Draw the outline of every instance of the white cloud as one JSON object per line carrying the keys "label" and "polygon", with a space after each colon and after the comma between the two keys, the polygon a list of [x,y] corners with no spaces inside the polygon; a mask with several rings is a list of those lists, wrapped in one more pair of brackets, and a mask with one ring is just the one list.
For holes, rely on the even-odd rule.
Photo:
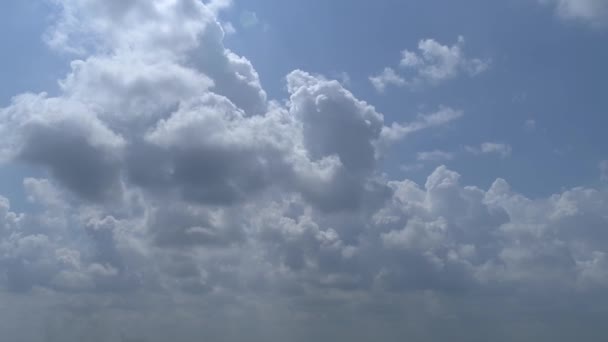
{"label": "white cloud", "polygon": [[406,69],[411,69],[415,70],[419,79],[431,83],[436,83],[456,77],[459,73],[464,72],[472,76],[474,76],[486,70],[489,66],[489,62],[477,58],[469,59],[465,56],[463,51],[464,43],[464,37],[459,36],[457,42],[451,46],[443,45],[432,39],[421,40],[418,45],[419,53],[406,50],[402,52],[402,59],[399,65]]}
{"label": "white cloud", "polygon": [[565,19],[576,20],[584,22],[592,26],[599,27],[605,27],[608,23],[608,3],[604,0],[540,0],[540,2],[554,6],[556,11],[559,16]]}
{"label": "white cloud", "polygon": [[465,149],[469,152],[475,154],[496,154],[503,158],[509,157],[512,152],[512,147],[508,144],[493,142],[485,142],[478,146],[466,146]]}
{"label": "white cloud", "polygon": [[[81,52],[56,94],[21,94],[0,111],[0,148],[11,162],[32,164],[49,178],[24,179],[25,195],[37,207],[18,214],[8,199],[0,198],[0,300],[12,310],[0,310],[0,330],[13,341],[124,341],[136,336],[146,341],[239,340],[265,341],[269,336],[284,340],[369,340],[369,335],[383,340],[428,337],[443,340],[445,318],[453,322],[463,340],[476,339],[465,327],[479,327],[470,310],[509,331],[529,306],[517,304],[535,299],[534,316],[553,315],[560,304],[577,314],[580,307],[601,310],[603,300],[585,301],[587,295],[603,293],[608,285],[607,227],[608,192],[580,187],[544,198],[530,199],[510,189],[507,182],[498,178],[488,190],[461,184],[461,175],[441,165],[420,185],[410,180],[390,181],[381,172],[380,148],[416,132],[447,125],[464,114],[447,106],[406,123],[387,125],[382,114],[335,81],[297,69],[285,76],[289,98],[284,102],[268,101],[252,63],[222,46],[223,33],[213,11],[197,0],[111,1],[64,1],[59,24],[52,30],[53,46]],[[473,151],[507,156],[512,149],[506,144],[483,143]],[[433,151],[419,154],[421,160],[450,159],[449,152]],[[425,65],[419,55],[408,57],[408,65]],[[552,320],[536,323],[543,327],[558,327]],[[156,34],[157,27],[167,27],[167,32]],[[412,320],[403,329],[403,317]]]}
{"label": "white cloud", "polygon": [[[46,34],[47,42],[53,48],[86,54],[92,50],[100,50],[137,49],[156,52],[159,56],[164,57],[189,50],[199,44],[199,35],[211,25],[216,25],[216,20],[210,9],[201,2],[188,0],[184,1],[150,1],[138,0],[126,2],[117,0],[101,1],[55,0],[61,14],[60,18],[57,22]],[[159,25],[163,25],[166,30],[158,30]]]}
{"label": "white cloud", "polygon": [[206,1],[206,5],[216,16],[218,15],[220,11],[230,8],[233,4],[233,0],[211,0],[207,2]]}
{"label": "white cloud", "polygon": [[227,35],[231,35],[236,33],[237,32],[234,26],[231,22],[223,22],[222,25],[222,27],[224,31]]}
{"label": "white cloud", "polygon": [[370,76],[369,79],[375,89],[379,92],[384,92],[387,86],[392,85],[397,86],[401,86],[405,85],[405,80],[401,77],[391,68],[386,67],[383,72],[375,76]]}
{"label": "white cloud", "polygon": [[[171,82],[180,82],[171,76],[176,72],[181,73],[203,74],[212,79],[215,90],[228,98],[250,114],[258,114],[266,111],[266,94],[261,86],[257,72],[246,58],[235,54],[223,46],[223,30],[213,14],[204,4],[196,0],[166,1],[145,1],[139,0],[126,3],[122,1],[101,1],[57,0],[62,14],[57,24],[47,32],[47,42],[56,49],[74,51],[91,57],[75,63],[73,75],[67,78],[91,75],[90,83],[94,85],[106,81],[109,86],[113,81],[118,86],[130,87],[133,92],[152,90],[152,87],[139,87],[138,78],[147,81],[165,83],[162,79],[150,79],[155,76],[169,78]],[[131,75],[119,72],[121,68],[129,68],[134,64],[142,74]],[[182,79],[186,82],[197,78],[199,83],[205,78],[196,76]],[[170,92],[175,84],[169,83],[167,87]],[[184,63],[195,68],[183,68]],[[158,27],[168,28],[159,33]]]}
{"label": "white cloud", "polygon": [[388,142],[397,141],[402,139],[408,135],[428,128],[445,125],[462,117],[464,112],[449,107],[441,106],[438,111],[430,114],[419,114],[416,121],[406,124],[394,123],[389,127],[384,127],[382,131],[382,139]]}
{"label": "white cloud", "polygon": [[381,92],[389,85],[402,86],[417,87],[425,85],[436,85],[455,78],[460,75],[463,74],[473,77],[487,70],[490,66],[490,61],[477,58],[469,58],[464,55],[464,38],[460,35],[457,42],[451,46],[441,44],[433,39],[429,39],[421,40],[418,45],[418,52],[406,50],[402,51],[402,58],[400,62],[400,66],[405,74],[401,75],[397,74],[392,68],[385,68],[383,72],[379,75],[370,77],[370,80],[376,89]]}

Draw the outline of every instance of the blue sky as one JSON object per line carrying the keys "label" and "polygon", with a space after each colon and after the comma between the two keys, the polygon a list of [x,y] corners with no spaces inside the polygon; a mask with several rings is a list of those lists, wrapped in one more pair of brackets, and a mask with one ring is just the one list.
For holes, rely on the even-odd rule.
{"label": "blue sky", "polygon": [[0,331],[14,341],[184,342],[197,341],[357,341],[406,339],[424,341],[602,341],[608,301],[608,124],[605,80],[608,75],[608,1],[604,0],[401,1],[193,0],[9,0],[0,5],[0,301]]}
{"label": "blue sky", "polygon": [[[509,158],[462,156],[449,161],[449,165],[463,174],[467,183],[488,187],[496,177],[506,178],[517,190],[533,197],[551,194],[565,187],[599,184],[598,163],[607,157],[608,138],[605,134],[607,99],[601,86],[606,74],[601,65],[608,57],[605,29],[589,27],[585,22],[561,20],[550,8],[531,1],[512,0],[499,2],[469,1],[465,4],[440,1],[381,1],[373,5],[363,1],[255,1],[239,3],[221,17],[238,27],[238,34],[228,35],[226,46],[251,60],[260,74],[262,83],[271,97],[280,100],[286,97],[284,75],[297,68],[338,78],[345,72],[350,80],[348,87],[359,97],[374,105],[390,121],[408,120],[425,109],[430,110],[441,104],[465,110],[466,116],[452,127],[435,135],[418,135],[394,148],[386,162],[386,171],[394,178],[408,177],[422,182],[437,162],[404,172],[401,166],[416,163],[416,152],[440,150],[458,152],[466,145],[474,145],[486,141],[498,141],[512,146],[513,152]],[[1,15],[4,27],[0,38],[7,47],[0,68],[11,82],[3,82],[0,89],[0,98],[5,105],[13,95],[25,91],[56,91],[56,81],[66,72],[69,56],[49,50],[41,38],[54,13],[49,3],[9,1]],[[431,38],[445,45],[452,45],[460,34],[466,38],[466,54],[491,59],[491,67],[484,74],[472,79],[459,78],[438,86],[414,90],[392,89],[379,95],[371,85],[367,78],[385,67],[396,65],[403,49],[415,49],[419,40]],[[246,12],[255,13],[259,21],[254,27],[242,28],[241,17]],[[6,187],[18,182],[10,168],[2,170]],[[525,130],[526,120],[534,120],[535,130]],[[538,174],[544,175],[542,183],[538,181]]]}
{"label": "blue sky", "polygon": [[[533,196],[549,194],[565,186],[596,184],[598,180],[598,161],[606,158],[608,139],[605,134],[607,100],[601,85],[606,76],[602,63],[608,58],[605,30],[591,29],[583,23],[561,21],[550,9],[532,1],[469,1],[462,3],[439,1],[380,1],[372,5],[364,1],[261,1],[237,4],[234,16],[226,15],[227,19],[238,23],[239,11],[255,11],[263,24],[256,28],[228,37],[228,45],[252,60],[260,73],[263,83],[275,98],[285,97],[282,75],[295,68],[336,76],[345,71],[350,76],[352,89],[357,95],[373,104],[391,121],[408,120],[422,108],[432,108],[440,104],[462,108],[467,114],[454,130],[444,131],[435,137],[416,136],[397,148],[388,166],[393,177],[401,177],[396,163],[409,163],[418,150],[458,150],[460,145],[476,144],[483,140],[499,140],[511,145],[515,151],[508,161],[494,158],[458,158],[450,164],[472,183],[487,187],[496,177],[508,178],[518,190]],[[420,39],[432,38],[446,45],[452,45],[459,35],[466,37],[466,54],[492,59],[492,67],[477,79],[457,79],[437,87],[410,92],[398,88],[379,95],[371,86],[367,77],[387,66],[397,65],[402,49],[414,49]],[[525,132],[525,120],[536,120],[535,132]],[[430,169],[408,176],[423,180]],[[544,174],[543,182],[537,182],[537,174]]]}

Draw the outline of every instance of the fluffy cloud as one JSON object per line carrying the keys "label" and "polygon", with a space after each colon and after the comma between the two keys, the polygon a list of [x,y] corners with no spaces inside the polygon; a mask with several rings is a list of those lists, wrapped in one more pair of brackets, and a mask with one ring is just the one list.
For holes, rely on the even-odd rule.
{"label": "fluffy cloud", "polygon": [[404,72],[403,76],[396,73],[394,69],[390,68],[385,68],[383,72],[378,75],[369,78],[376,90],[382,92],[388,85],[401,86],[418,87],[424,85],[436,85],[457,77],[462,74],[468,75],[471,77],[475,76],[487,70],[490,65],[490,61],[477,58],[469,58],[464,55],[464,37],[459,36],[457,41],[453,46],[443,45],[433,39],[421,40],[418,45],[419,52],[404,50],[402,53],[402,58],[399,65]]}
{"label": "fluffy cloud", "polygon": [[432,83],[436,83],[456,77],[459,73],[464,72],[473,76],[485,71],[489,66],[489,62],[476,58],[470,59],[464,56],[463,48],[464,46],[464,37],[459,36],[457,42],[451,46],[443,45],[432,39],[421,40],[418,45],[419,53],[406,50],[402,51],[402,58],[400,62],[401,67],[415,70],[419,79]]}
{"label": "fluffy cloud", "polygon": [[[81,217],[72,216],[73,211],[61,197],[61,193],[54,189],[48,180],[27,179],[25,184],[31,198],[48,209],[39,214],[31,213],[18,215],[10,211],[9,202],[3,199],[2,203],[2,239],[0,243],[3,282],[6,289],[19,292],[30,291],[35,288],[42,287],[59,291],[77,292],[88,291],[118,290],[136,285],[135,279],[128,279],[124,268],[127,258],[119,254],[119,249],[125,246],[120,239],[115,220],[110,217],[99,220],[81,211]],[[79,240],[88,236],[89,243],[79,244]],[[77,226],[82,226],[84,230],[73,230]],[[49,202],[49,195],[58,196]],[[134,248],[128,253],[135,253]]]}
{"label": "fluffy cloud", "polygon": [[[98,72],[107,77],[101,79],[95,78],[90,82],[116,82],[120,85],[130,86],[133,92],[145,90],[145,81],[154,82],[152,77],[161,75],[162,71],[169,72],[201,72],[213,79],[215,90],[226,96],[250,114],[258,114],[265,111],[266,94],[261,87],[258,74],[246,58],[239,56],[224,48],[222,41],[224,32],[210,9],[202,3],[195,0],[179,1],[168,0],[164,1],[104,1],[56,0],[61,17],[57,24],[47,32],[47,42],[51,47],[84,55],[96,53],[96,57],[109,58],[100,62],[85,60],[81,68],[93,78]],[[140,74],[148,80],[132,79],[119,79],[126,74],[115,72],[122,68],[131,67],[132,62],[139,63],[142,68],[149,67],[156,69],[154,63],[160,63],[160,70],[151,74]],[[186,71],[179,70],[185,63],[196,67]],[[172,87],[171,92],[178,92],[176,88]]]}
{"label": "fluffy cloud", "polygon": [[[523,303],[531,298],[542,303],[535,310],[552,313],[558,304],[570,308],[570,298],[584,299],[591,293],[602,292],[608,283],[607,233],[608,192],[579,187],[545,198],[530,199],[512,190],[506,181],[498,178],[489,189],[463,185],[459,174],[441,165],[420,185],[410,180],[390,181],[382,172],[383,148],[416,132],[454,123],[464,112],[445,106],[407,123],[386,124],[383,114],[333,80],[297,69],[286,76],[288,99],[282,102],[268,101],[252,63],[222,46],[223,31],[215,16],[228,2],[214,1],[208,6],[196,0],[102,1],[57,0],[60,20],[46,35],[50,46],[80,54],[56,94],[21,94],[0,112],[2,162],[31,164],[46,175],[41,178],[25,178],[23,186],[31,206],[22,214],[11,208],[9,199],[0,198],[0,300],[15,310],[0,310],[0,328],[16,340],[41,341],[189,341],[197,339],[221,340],[354,340],[439,337],[423,335],[447,322],[447,331],[470,341],[476,334],[450,329],[451,324],[474,327],[479,318],[493,312],[492,322],[517,320],[522,312],[533,316]],[[460,43],[446,48],[426,42],[420,54],[408,54],[406,64],[416,65],[417,77],[446,77],[452,73],[471,72],[467,63],[454,66],[452,57],[462,58]],[[508,145],[486,143],[474,149],[479,153],[511,153]],[[450,153],[434,151],[418,155],[421,160],[449,159]],[[576,312],[602,309],[601,299],[585,309],[574,308]],[[13,328],[26,314],[30,319]]]}
{"label": "fluffy cloud", "polygon": [[375,76],[370,76],[369,79],[375,89],[379,92],[384,92],[387,86],[392,85],[400,87],[406,84],[406,81],[400,76],[396,73],[394,69],[386,67],[383,72]]}
{"label": "fluffy cloud", "polygon": [[87,199],[100,200],[107,198],[120,191],[119,162],[126,143],[122,137],[108,128],[87,105],[60,98],[48,98],[46,94],[26,94],[15,97],[11,106],[4,109],[0,112],[1,121],[0,130],[5,138],[2,143],[4,152],[18,160],[46,167],[56,179]]}
{"label": "fluffy cloud", "polygon": [[[287,76],[288,88],[291,95],[290,102],[291,114],[302,122],[304,145],[315,161],[336,154],[340,159],[341,163],[349,170],[371,170],[374,166],[375,153],[373,142],[379,139],[383,126],[383,116],[368,104],[355,98],[336,81],[328,81],[320,79],[300,71],[295,71]],[[340,131],[340,136],[335,135],[336,131]]]}
{"label": "fluffy cloud", "polygon": [[[282,313],[284,324],[297,330],[298,314],[354,315],[357,319],[394,319],[369,309],[370,299],[378,310],[395,310],[399,304],[368,297],[381,294],[398,296],[400,304],[410,296],[426,309],[415,314],[433,319],[439,310],[448,314],[459,312],[444,296],[476,290],[498,301],[503,294],[541,298],[546,294],[568,293],[577,296],[605,288],[608,272],[604,245],[608,236],[602,232],[608,221],[604,213],[608,205],[608,194],[593,189],[576,188],[547,198],[529,199],[511,190],[506,181],[499,179],[488,190],[462,185],[458,174],[440,166],[428,178],[423,186],[408,180],[388,183],[393,193],[381,208],[344,215],[330,215],[305,203],[296,195],[282,198],[260,199],[241,206],[211,207],[184,202],[168,205],[164,203],[146,205],[141,213],[133,212],[125,220],[97,213],[91,208],[68,205],[67,220],[52,220],[58,212],[49,202],[49,210],[38,214],[15,214],[3,198],[1,210],[3,283],[8,290],[29,291],[37,287],[62,293],[101,296],[107,290],[115,296],[135,296],[152,291],[191,298],[188,310],[194,315],[206,315],[205,306],[212,305],[217,311],[211,315],[230,321],[238,318],[230,310],[253,316],[271,298],[289,302],[291,309]],[[43,204],[48,180],[29,180],[32,195]],[[145,297],[149,308],[139,307],[137,311],[157,310],[149,306],[163,303],[163,298]],[[125,311],[117,303],[108,308],[95,307],[100,314],[108,310],[124,315]],[[129,336],[151,336],[134,326],[126,329]],[[130,314],[123,319],[132,322],[139,316]],[[541,305],[534,310],[555,310]],[[166,311],[177,304],[165,304]],[[355,307],[344,307],[345,300]],[[227,302],[224,296],[236,296]],[[99,304],[89,300],[87,306]],[[319,322],[311,323],[320,330]]]}
{"label": "fluffy cloud", "polygon": [[[39,213],[19,214],[10,211],[9,201],[2,199],[2,262],[5,268],[3,278],[10,289],[22,291],[37,285],[60,291],[89,291],[97,289],[125,290],[163,288],[193,292],[233,291],[259,291],[259,287],[285,286],[314,294],[317,288],[333,288],[344,291],[378,288],[397,292],[415,290],[451,291],[479,287],[495,288],[507,284],[527,286],[529,291],[541,291],[548,283],[559,284],[560,289],[581,291],[603,287],[608,279],[603,244],[608,237],[602,229],[608,222],[604,212],[608,204],[608,194],[597,190],[577,188],[543,199],[532,200],[512,191],[506,181],[499,179],[487,190],[460,184],[460,175],[441,165],[430,175],[423,187],[409,180],[388,183],[392,194],[381,207],[346,215],[331,215],[301,201],[297,195],[281,199],[260,199],[242,206],[212,207],[183,202],[172,205],[148,203],[140,214],[108,213],[100,213],[96,208],[71,204],[46,180],[28,180],[26,184],[33,198],[49,209]],[[50,192],[58,197],[48,202]]]}

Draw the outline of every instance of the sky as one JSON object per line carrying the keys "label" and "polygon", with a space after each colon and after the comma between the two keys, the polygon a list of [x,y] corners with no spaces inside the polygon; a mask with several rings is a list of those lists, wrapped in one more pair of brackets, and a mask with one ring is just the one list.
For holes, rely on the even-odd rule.
{"label": "sky", "polygon": [[5,0],[0,7],[0,333],[15,342],[384,341],[604,341],[608,300],[608,124],[605,80],[608,75],[608,1],[602,0],[396,1],[322,0]]}

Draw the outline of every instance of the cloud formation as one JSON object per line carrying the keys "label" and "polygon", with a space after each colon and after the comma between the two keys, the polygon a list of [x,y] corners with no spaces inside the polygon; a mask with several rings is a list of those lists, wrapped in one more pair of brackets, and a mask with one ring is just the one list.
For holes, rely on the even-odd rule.
{"label": "cloud formation", "polygon": [[405,79],[396,73],[394,69],[388,67],[383,70],[383,72],[375,76],[370,76],[369,79],[375,89],[379,92],[384,92],[387,86],[391,85],[399,87],[404,86],[406,83]]}
{"label": "cloud formation", "polygon": [[431,85],[437,85],[457,77],[462,74],[473,77],[487,70],[490,66],[490,61],[477,58],[470,58],[464,55],[464,37],[459,36],[456,43],[452,46],[444,45],[433,39],[427,39],[421,40],[418,44],[418,51],[402,50],[402,58],[399,65],[403,71],[402,75],[398,74],[394,69],[386,67],[382,73],[369,77],[370,81],[377,91],[382,92],[390,85],[401,87],[401,86],[416,87]]}
{"label": "cloud formation", "polygon": [[[369,339],[424,338],[424,331],[440,331],[426,340],[441,338],[441,334],[460,334],[462,340],[476,339],[479,330],[464,332],[450,326],[475,327],[478,318],[493,313],[492,322],[514,322],[514,326],[535,313],[522,303],[538,301],[537,312],[554,312],[559,304],[577,313],[602,309],[605,295],[582,307],[569,307],[572,297],[585,304],[588,295],[604,291],[608,283],[607,228],[608,194],[605,189],[575,188],[543,198],[530,199],[512,189],[506,181],[498,178],[488,189],[463,184],[459,173],[439,165],[420,185],[411,180],[389,180],[382,170],[383,148],[417,133],[457,122],[464,112],[444,105],[409,122],[387,124],[381,112],[333,80],[301,70],[290,71],[285,80],[288,98],[283,102],[268,100],[252,62],[224,48],[222,27],[215,15],[230,2],[214,1],[207,5],[196,0],[108,1],[56,0],[60,18],[46,36],[50,47],[77,54],[56,95],[27,93],[16,96],[7,107],[0,109],[0,152],[4,163],[24,163],[43,171],[44,176],[23,179],[23,188],[33,208],[19,214],[8,199],[0,196],[0,299],[15,310],[0,310],[0,329],[18,341],[163,341],[224,340],[228,341]],[[460,41],[450,48],[429,40],[421,42],[420,53],[404,53],[405,67],[413,69],[420,82],[439,82],[463,73],[474,74],[484,62],[464,58]],[[508,156],[512,149],[506,144],[484,143],[473,151]],[[450,159],[452,155],[438,150],[417,155],[420,160]],[[18,332],[12,326],[27,313],[30,318]],[[537,324],[551,327],[556,321],[548,319]]]}

